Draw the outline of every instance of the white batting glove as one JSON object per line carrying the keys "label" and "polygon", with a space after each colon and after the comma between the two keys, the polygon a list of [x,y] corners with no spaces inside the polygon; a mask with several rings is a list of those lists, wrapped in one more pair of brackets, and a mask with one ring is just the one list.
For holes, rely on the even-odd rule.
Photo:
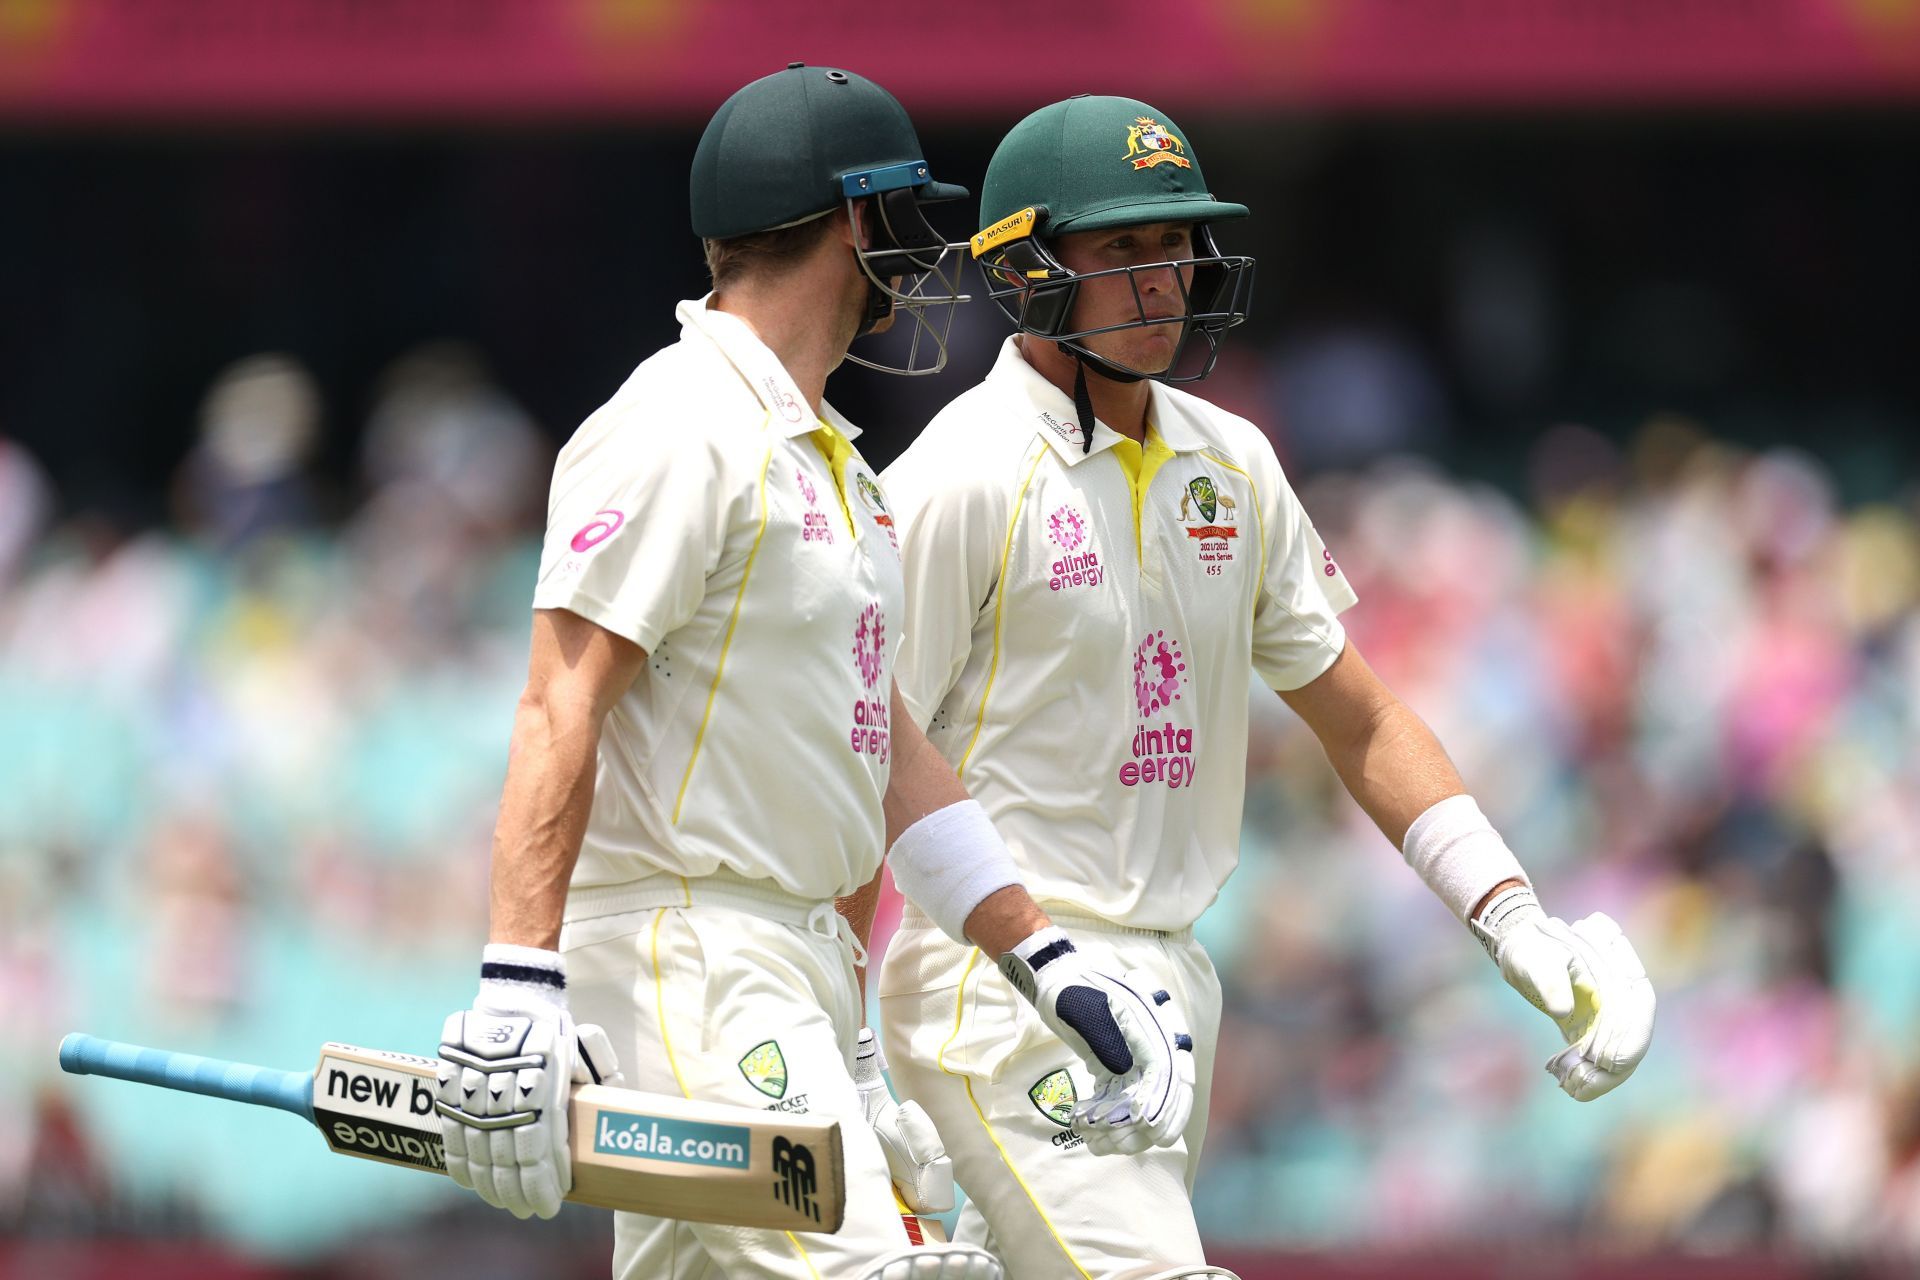
{"label": "white batting glove", "polygon": [[1594,913],[1570,925],[1543,912],[1531,888],[1514,887],[1497,894],[1470,926],[1511,986],[1555,1022],[1568,1046],[1545,1064],[1567,1094],[1578,1101],[1590,1101],[1612,1090],[1631,1075],[1649,1048],[1655,1017],[1656,997],[1641,961],[1615,922],[1604,913]]}
{"label": "white batting glove", "polygon": [[1048,1027],[1082,1058],[1094,1078],[1095,1094],[1076,1105],[1074,1127],[1095,1154],[1133,1154],[1179,1141],[1192,1111],[1194,1073],[1192,1042],[1163,985],[1139,969],[1118,977],[1092,969],[1062,929],[1050,927],[1034,933],[1001,958],[998,966],[1017,991],[1032,1003]]}
{"label": "white batting glove", "polygon": [[915,1101],[896,1103],[882,1074],[885,1064],[873,1031],[863,1026],[859,1034],[854,1076],[864,1114],[880,1139],[894,1186],[907,1206],[914,1214],[939,1214],[954,1208],[955,1199],[952,1165],[930,1116]]}
{"label": "white batting glove", "polygon": [[598,1025],[575,1026],[566,1006],[564,962],[558,952],[490,943],[483,952],[482,977],[474,1009],[449,1015],[443,1028],[436,1104],[449,1176],[493,1205],[521,1217],[553,1218],[572,1184],[568,1131],[570,1092],[575,1083],[618,1083],[619,1077],[611,1043]]}

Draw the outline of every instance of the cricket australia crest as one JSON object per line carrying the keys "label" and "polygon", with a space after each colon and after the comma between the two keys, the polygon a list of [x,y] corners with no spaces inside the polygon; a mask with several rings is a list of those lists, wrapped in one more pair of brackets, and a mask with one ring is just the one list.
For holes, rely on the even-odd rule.
{"label": "cricket australia crest", "polygon": [[1128,149],[1125,157],[1136,170],[1151,168],[1163,163],[1171,163],[1183,168],[1191,168],[1191,161],[1184,156],[1184,143],[1167,128],[1150,117],[1140,116],[1128,127],[1127,140]]}
{"label": "cricket australia crest", "polygon": [[1059,1069],[1050,1073],[1035,1083],[1028,1091],[1029,1098],[1044,1116],[1062,1128],[1070,1127],[1077,1102],[1077,1091],[1067,1069]]}
{"label": "cricket australia crest", "polygon": [[739,1060],[738,1066],[746,1080],[765,1095],[776,1100],[785,1096],[788,1083],[788,1073],[783,1054],[776,1041],[769,1040],[757,1045]]}
{"label": "cricket australia crest", "polygon": [[[1189,538],[1199,540],[1198,559],[1211,566],[1231,561],[1233,557],[1230,540],[1237,537],[1237,503],[1232,496],[1218,488],[1211,476],[1201,475],[1190,479],[1180,499],[1180,517]],[[1210,568],[1208,573],[1218,573],[1217,568]]]}

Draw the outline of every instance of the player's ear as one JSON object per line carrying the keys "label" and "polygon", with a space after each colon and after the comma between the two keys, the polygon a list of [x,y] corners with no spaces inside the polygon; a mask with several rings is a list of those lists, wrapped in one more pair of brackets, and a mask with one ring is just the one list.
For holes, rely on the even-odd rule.
{"label": "player's ear", "polygon": [[833,229],[829,233],[850,249],[866,249],[866,201],[862,200],[848,205],[843,205],[828,215],[833,223]]}

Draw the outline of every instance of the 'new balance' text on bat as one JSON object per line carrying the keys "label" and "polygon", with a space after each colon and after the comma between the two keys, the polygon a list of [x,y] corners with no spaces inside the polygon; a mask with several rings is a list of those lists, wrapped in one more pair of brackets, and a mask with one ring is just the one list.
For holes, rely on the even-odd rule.
{"label": "'new balance' text on bat", "polygon": [[[574,1181],[567,1200],[616,1210],[742,1226],[818,1232],[838,1230],[844,1216],[844,1171],[839,1123],[829,1120],[587,1084],[573,1089],[569,1119]],[[438,1061],[430,1058],[334,1043],[324,1044],[313,1073],[288,1072],[74,1035],[61,1042],[60,1065],[70,1073],[99,1075],[287,1110],[314,1123],[335,1153],[445,1174],[440,1122],[433,1110]]]}

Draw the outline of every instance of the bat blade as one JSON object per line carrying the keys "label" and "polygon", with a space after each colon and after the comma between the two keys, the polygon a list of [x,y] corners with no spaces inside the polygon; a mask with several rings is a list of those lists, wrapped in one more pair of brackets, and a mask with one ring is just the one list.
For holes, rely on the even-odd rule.
{"label": "bat blade", "polygon": [[[840,1126],[837,1121],[589,1084],[574,1089],[569,1114],[573,1169],[572,1201],[616,1210],[741,1226],[817,1232],[837,1231],[845,1216],[845,1172]],[[439,1120],[433,1108],[439,1061],[432,1058],[335,1043],[324,1044],[311,1077],[77,1036],[68,1036],[61,1046],[62,1068],[290,1110],[309,1117],[335,1153],[443,1174],[446,1170]]]}

